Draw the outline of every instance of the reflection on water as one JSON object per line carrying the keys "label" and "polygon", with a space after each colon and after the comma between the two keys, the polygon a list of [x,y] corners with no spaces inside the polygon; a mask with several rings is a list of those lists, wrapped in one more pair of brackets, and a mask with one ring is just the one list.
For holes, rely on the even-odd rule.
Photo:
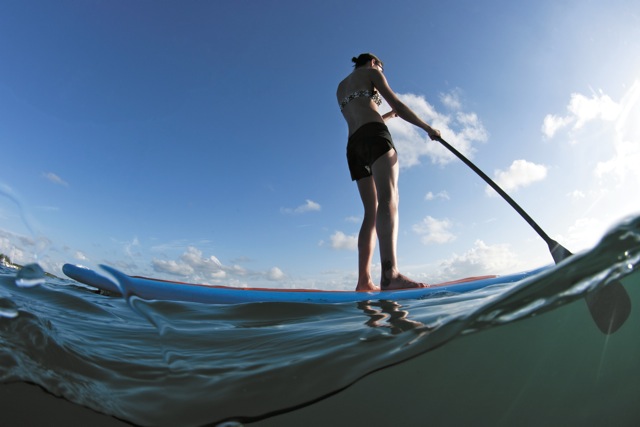
{"label": "reflection on water", "polygon": [[388,328],[393,335],[399,334],[419,327],[425,327],[427,330],[430,329],[420,322],[408,319],[409,311],[401,309],[404,307],[399,303],[394,301],[382,300],[378,301],[367,301],[357,303],[358,308],[364,312],[369,318],[364,325],[375,328]]}

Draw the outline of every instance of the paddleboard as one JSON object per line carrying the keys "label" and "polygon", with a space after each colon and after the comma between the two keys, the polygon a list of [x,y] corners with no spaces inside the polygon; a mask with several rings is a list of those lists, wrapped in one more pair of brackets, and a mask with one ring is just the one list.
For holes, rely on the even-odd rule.
{"label": "paddleboard", "polygon": [[494,285],[514,283],[541,272],[549,267],[503,276],[492,276],[470,277],[448,282],[436,284],[426,288],[379,291],[372,292],[336,291],[309,289],[257,288],[245,288],[184,283],[137,276],[130,276],[108,266],[101,267],[116,280],[114,280],[85,267],[72,264],[65,264],[62,271],[71,279],[114,295],[134,295],[143,299],[157,300],[184,301],[215,304],[235,304],[255,302],[293,302],[316,303],[338,303],[377,300],[403,300],[428,298],[440,294],[444,295],[470,292]]}

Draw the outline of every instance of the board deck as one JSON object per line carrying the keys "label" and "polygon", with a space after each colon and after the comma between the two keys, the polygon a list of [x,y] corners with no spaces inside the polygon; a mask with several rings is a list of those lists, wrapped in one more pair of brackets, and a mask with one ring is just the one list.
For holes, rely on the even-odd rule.
{"label": "board deck", "polygon": [[115,281],[88,268],[71,264],[64,264],[63,271],[68,277],[79,282],[116,295],[122,295],[124,286],[125,293],[149,300],[160,300],[183,301],[217,304],[232,304],[256,302],[293,302],[316,303],[337,303],[376,300],[397,300],[420,299],[438,294],[463,293],[478,290],[492,285],[514,283],[536,274],[548,268],[544,267],[534,270],[503,276],[492,276],[470,277],[448,282],[436,284],[426,288],[365,292],[304,289],[262,288],[244,288],[184,283],[137,276],[128,276],[108,266],[101,267],[116,279]]}

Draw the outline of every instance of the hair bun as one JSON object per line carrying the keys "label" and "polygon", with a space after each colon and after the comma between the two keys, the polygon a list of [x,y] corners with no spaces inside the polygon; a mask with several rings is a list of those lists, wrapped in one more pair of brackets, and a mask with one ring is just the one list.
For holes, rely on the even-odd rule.
{"label": "hair bun", "polygon": [[352,57],[352,62],[355,63],[357,62],[358,58],[354,57]]}

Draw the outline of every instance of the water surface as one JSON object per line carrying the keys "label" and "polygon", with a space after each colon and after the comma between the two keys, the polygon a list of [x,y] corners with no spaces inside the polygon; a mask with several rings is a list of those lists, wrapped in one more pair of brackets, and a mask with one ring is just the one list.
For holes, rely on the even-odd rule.
{"label": "water surface", "polygon": [[[640,252],[640,217],[629,219],[611,231],[594,250],[574,256],[553,269],[514,285],[500,285],[464,295],[442,295],[422,300],[335,304],[261,303],[216,305],[116,298],[101,295],[72,281],[50,278],[29,287],[16,286],[16,269],[0,267],[0,382],[31,382],[64,399],[138,425],[171,426],[215,425],[228,420],[266,425],[325,425],[329,423],[347,425],[434,424],[535,425],[544,422],[629,425],[640,420],[636,402],[640,401],[640,373],[639,320],[634,308],[639,302],[637,269]],[[585,298],[612,288],[621,282],[631,299],[631,315],[612,331],[607,330],[607,314],[618,302],[608,297],[596,303],[596,312],[588,309]]]}

